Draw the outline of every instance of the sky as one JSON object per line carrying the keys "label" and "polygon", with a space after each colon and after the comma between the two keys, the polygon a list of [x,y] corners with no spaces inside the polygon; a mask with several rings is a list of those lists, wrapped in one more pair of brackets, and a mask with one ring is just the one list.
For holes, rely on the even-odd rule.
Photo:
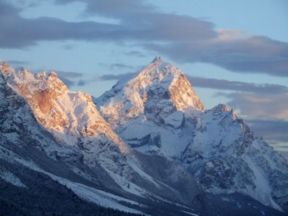
{"label": "sky", "polygon": [[229,104],[235,110],[249,123],[258,136],[262,136],[282,150],[288,148],[288,0],[243,0],[239,1],[223,0],[179,0],[175,1],[157,0],[0,0],[0,60],[5,61],[17,68],[24,67],[36,72],[55,70],[71,89],[85,91],[96,97],[110,88],[122,77],[135,73],[153,60],[155,56],[160,56],[167,62],[174,64],[186,74],[207,109],[221,103]]}

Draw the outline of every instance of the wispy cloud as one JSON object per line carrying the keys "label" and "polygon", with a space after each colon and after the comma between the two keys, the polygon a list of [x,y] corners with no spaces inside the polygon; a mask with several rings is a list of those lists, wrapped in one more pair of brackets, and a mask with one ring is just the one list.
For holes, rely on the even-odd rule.
{"label": "wispy cloud", "polygon": [[5,62],[13,66],[14,67],[18,68],[19,67],[23,67],[29,65],[29,62],[28,61],[14,60],[1,60],[0,58],[0,62]]}
{"label": "wispy cloud", "polygon": [[179,41],[178,43],[156,44],[157,43],[146,44],[147,48],[152,49],[156,51],[167,55],[172,58],[186,63],[197,62],[211,63],[222,67],[232,71],[244,73],[263,73],[278,76],[288,77],[288,44],[283,42],[278,41],[262,36],[258,36],[248,37],[241,39],[220,40],[219,35],[212,40],[195,41],[191,40],[186,42]]}
{"label": "wispy cloud", "polygon": [[146,1],[142,0],[121,0],[121,2],[118,1],[120,0],[96,0],[98,1],[92,0],[56,0],[57,3],[61,4],[65,4],[73,2],[82,2],[86,4],[86,7],[85,12],[88,14],[94,14],[106,16],[116,18],[130,17],[132,15],[142,14],[151,11],[155,10],[155,8],[151,4],[147,4]]}
{"label": "wispy cloud", "polygon": [[248,123],[248,124],[252,129],[256,136],[261,137],[262,137],[277,150],[279,151],[283,151],[288,152],[288,145],[287,147],[288,141],[288,132],[287,134],[288,128],[288,121],[278,120],[250,120],[246,122]]}
{"label": "wispy cloud", "polygon": [[75,86],[78,85],[79,81],[83,76],[83,74],[78,72],[66,71],[57,71],[56,69],[58,76],[59,74],[60,79],[69,87]]}
{"label": "wispy cloud", "polygon": [[132,50],[132,51],[125,52],[126,55],[131,56],[141,57],[145,57],[145,54],[141,52],[136,50]]}
{"label": "wispy cloud", "polygon": [[115,64],[111,64],[110,67],[109,65],[110,69],[115,70],[121,69],[130,70],[134,69],[134,67],[130,65],[119,63],[113,63]]}
{"label": "wispy cloud", "polygon": [[133,78],[134,75],[135,77],[136,73],[126,73],[122,74],[106,74],[99,77],[98,76],[99,80],[103,80],[105,81],[110,80],[114,80],[116,81]]}
{"label": "wispy cloud", "polygon": [[288,93],[278,94],[267,94],[247,93],[221,93],[230,99],[229,104],[234,107],[240,109],[242,115],[260,119],[273,119],[284,120],[284,119],[288,120]]}
{"label": "wispy cloud", "polygon": [[72,78],[79,78],[83,76],[83,74],[78,72],[66,71],[60,71],[62,70],[58,71],[57,69],[57,75],[58,73],[61,77]]}
{"label": "wispy cloud", "polygon": [[[213,23],[205,21],[188,16],[184,16],[159,12],[155,7],[148,5],[146,1],[142,0],[129,0],[121,1],[121,6],[117,0],[56,0],[61,3],[67,3],[73,1],[77,1],[86,3],[86,13],[107,16],[119,19],[124,27],[128,27],[127,36],[132,38],[137,37],[138,42],[145,48],[153,50],[177,60],[188,63],[195,62],[203,62],[215,64],[233,71],[239,72],[256,73],[264,73],[279,76],[288,76],[288,44],[262,36],[249,36],[244,34],[237,30],[223,29],[216,30]],[[123,8],[120,11],[118,7]]]}
{"label": "wispy cloud", "polygon": [[0,0],[0,24],[1,28],[0,41],[0,47],[5,48],[23,48],[37,44],[37,42],[42,41],[65,40],[84,40],[88,41],[95,40],[110,40],[115,39],[114,32],[120,37],[122,33],[121,26],[94,22],[69,22],[59,19],[46,17],[31,19],[24,18],[20,16],[20,10],[7,3],[6,1]]}
{"label": "wispy cloud", "polygon": [[248,123],[253,129],[255,132],[257,136],[261,136],[267,139],[275,141],[284,142],[288,142],[288,132],[287,134],[288,128],[288,121],[278,120],[252,120],[248,121]]}
{"label": "wispy cloud", "polygon": [[220,79],[205,78],[199,77],[189,76],[189,78],[193,86],[218,90],[227,90],[243,92],[250,92],[260,94],[260,95],[271,94],[273,95],[278,94],[288,93],[288,87],[286,86],[281,85],[277,84],[260,84],[243,82],[226,80]]}

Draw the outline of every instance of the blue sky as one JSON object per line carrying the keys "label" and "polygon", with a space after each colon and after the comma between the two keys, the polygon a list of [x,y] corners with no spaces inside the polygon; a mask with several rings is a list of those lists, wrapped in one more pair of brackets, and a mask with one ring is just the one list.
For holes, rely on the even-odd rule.
{"label": "blue sky", "polygon": [[[73,90],[83,90],[95,96],[99,95],[110,88],[120,77],[137,71],[152,60],[156,56],[162,56],[163,59],[176,65],[189,76],[194,87],[208,109],[219,103],[227,103],[234,107],[245,119],[250,120],[258,134],[283,143],[288,142],[288,136],[283,132],[276,137],[272,128],[282,131],[288,131],[288,0],[244,0],[240,1],[222,0],[213,1],[203,0],[179,0],[175,1],[159,0],[16,0],[0,0],[0,59],[9,62],[16,67],[24,66],[34,71],[45,70],[57,70],[60,75]],[[270,133],[263,129],[263,125],[269,125]]]}

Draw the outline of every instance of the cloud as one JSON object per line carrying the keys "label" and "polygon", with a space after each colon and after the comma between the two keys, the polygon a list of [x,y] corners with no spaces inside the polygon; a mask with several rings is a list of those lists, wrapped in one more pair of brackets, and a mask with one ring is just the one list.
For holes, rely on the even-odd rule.
{"label": "cloud", "polygon": [[155,9],[152,5],[147,4],[145,1],[141,0],[121,0],[121,2],[118,1],[120,0],[96,0],[98,1],[92,0],[56,0],[56,2],[60,4],[64,4],[74,2],[82,2],[86,4],[86,7],[85,12],[88,14],[100,14],[105,16],[112,17],[116,18],[121,17],[121,18],[139,14],[146,13]]}
{"label": "cloud", "polygon": [[220,79],[205,78],[199,77],[189,76],[189,78],[193,86],[204,88],[214,89],[219,90],[229,90],[243,92],[249,92],[256,93],[260,95],[279,94],[288,93],[288,87],[282,85],[274,84],[259,84],[243,82],[236,81],[232,81]]}
{"label": "cloud", "polygon": [[16,6],[14,6],[10,4],[6,2],[8,1],[2,0],[0,2],[0,15],[3,15],[1,16],[6,15],[12,14],[14,15],[19,13],[20,11],[20,9],[15,7]]}
{"label": "cloud", "polygon": [[13,5],[17,6],[17,7],[22,9],[27,8],[34,7],[39,5],[45,1],[42,0],[3,0],[10,3]]}
{"label": "cloud", "polygon": [[268,94],[246,93],[222,93],[221,95],[225,96],[230,99],[229,104],[233,107],[240,109],[241,115],[249,117],[253,116],[253,118],[262,119],[271,119],[284,120],[288,120],[288,99],[287,101],[288,96],[288,92],[281,94]]}
{"label": "cloud", "polygon": [[18,68],[20,68],[24,66],[29,65],[29,62],[28,61],[14,60],[0,60],[0,62],[4,62],[9,64],[10,65],[11,65],[17,69]]}
{"label": "cloud", "polygon": [[0,41],[0,47],[5,48],[24,48],[35,44],[39,41],[66,40],[83,40],[87,41],[94,40],[107,40],[111,41],[115,37],[114,32],[118,32],[117,37],[121,37],[122,31],[120,26],[116,25],[93,22],[69,22],[59,19],[46,17],[31,19],[24,18],[19,15],[20,10],[0,0],[0,24],[1,28]]}
{"label": "cloud", "polygon": [[58,74],[61,79],[66,85],[70,87],[75,86],[83,86],[100,81],[111,81],[127,80],[131,79],[134,75],[135,77],[135,73],[115,74],[107,74],[100,76],[88,79],[84,79],[83,76],[83,74],[76,72],[69,72],[57,71]]}
{"label": "cloud", "polygon": [[165,13],[161,12],[143,0],[122,0],[120,4],[118,0],[56,0],[57,3],[66,4],[77,1],[86,4],[85,14],[116,18],[119,22],[116,24],[110,24],[98,22],[68,22],[60,19],[45,17],[33,19],[29,19],[21,17],[18,9],[8,4],[4,1],[0,0],[0,24],[1,28],[0,41],[0,47],[5,48],[22,48],[37,44],[40,41],[63,40],[106,41],[126,44],[133,43],[147,50],[155,51],[159,54],[169,57],[177,61],[188,63],[201,62],[214,64],[235,72],[248,73],[264,73],[276,76],[288,77],[288,43],[278,41],[262,36],[249,36],[235,30],[215,29],[214,23],[188,16]]}
{"label": "cloud", "polygon": [[140,57],[140,58],[145,57],[145,54],[142,52],[134,50],[126,52],[125,51],[125,55],[129,56],[133,56]]}
{"label": "cloud", "polygon": [[[236,30],[229,30],[223,29],[215,30],[213,23],[191,17],[172,14],[162,13],[150,5],[145,4],[146,1],[140,0],[129,0],[121,1],[121,5],[118,0],[100,0],[96,1],[90,0],[77,0],[86,4],[86,12],[90,14],[95,14],[117,18],[120,20],[123,26],[128,27],[127,35],[133,39],[137,38],[138,42],[147,49],[156,51],[161,54],[186,63],[199,62],[211,63],[236,72],[257,73],[264,73],[272,75],[288,77],[288,43],[278,41],[262,36],[248,36]],[[71,0],[58,0],[58,2],[66,3],[71,2]],[[123,10],[118,10],[119,6]]]}
{"label": "cloud", "polygon": [[62,77],[60,75],[60,78],[65,85],[69,87],[77,85],[76,84],[76,82],[68,78]]}
{"label": "cloud", "polygon": [[78,78],[83,76],[83,74],[78,72],[64,71],[60,71],[62,70],[58,71],[57,69],[57,74],[62,77],[71,78]]}
{"label": "cloud", "polygon": [[123,69],[130,69],[128,70],[134,69],[134,67],[130,65],[119,63],[115,63],[110,65],[110,69],[114,70]]}
{"label": "cloud", "polygon": [[56,70],[57,73],[60,79],[69,87],[75,86],[80,84],[79,83],[81,79],[83,76],[83,74],[78,72],[66,71],[60,71],[62,70],[58,71]]}
{"label": "cloud", "polygon": [[135,39],[143,41],[160,41],[197,40],[205,38],[212,38],[218,34],[213,30],[214,24],[210,22],[205,21],[188,16],[177,15],[173,14],[162,13],[157,10],[157,8],[147,3],[147,1],[141,0],[121,0],[121,2],[118,0],[96,0],[98,1],[90,0],[56,0],[56,2],[64,4],[75,2],[81,2],[86,4],[86,13],[92,15],[99,15],[111,17],[120,20],[121,25],[126,29],[125,35],[130,39]]}
{"label": "cloud", "polygon": [[[91,81],[88,81],[84,80],[83,73],[76,72],[70,71],[52,70],[49,71],[56,71],[59,77],[64,83],[66,85],[69,87],[79,86],[83,86],[87,84],[87,83]],[[40,71],[42,70],[38,70],[36,71]]]}
{"label": "cloud", "polygon": [[247,122],[253,129],[257,136],[261,136],[268,140],[271,140],[281,142],[288,142],[288,132],[287,134],[288,128],[288,121],[278,120],[251,120]]}
{"label": "cloud", "polygon": [[129,79],[135,76],[137,74],[135,73],[126,73],[122,74],[106,74],[99,77],[99,79],[104,81],[115,80],[119,81],[120,80]]}
{"label": "cloud", "polygon": [[261,137],[262,137],[272,146],[277,150],[279,151],[283,151],[288,152],[288,145],[287,147],[288,141],[288,132],[287,134],[288,128],[288,121],[278,120],[249,120],[251,121],[246,121],[248,124],[252,129],[256,136]]}
{"label": "cloud", "polygon": [[[109,80],[116,80],[112,77],[116,77],[119,76],[120,79],[122,73],[124,77],[128,70],[129,71],[137,71],[139,70],[139,66],[134,66],[130,64],[118,63],[112,63],[110,62],[109,64],[105,63],[98,63],[105,69],[103,69],[108,71],[111,73],[107,73],[108,76],[106,77],[111,77],[113,78]],[[99,77],[95,78],[98,80]],[[127,73],[130,74],[130,72]],[[118,80],[118,78],[115,79]],[[116,73],[118,74],[115,74]]]}
{"label": "cloud", "polygon": [[79,80],[77,84],[78,86],[82,86],[86,85],[86,82],[83,80]]}
{"label": "cloud", "polygon": [[288,43],[280,42],[261,36],[248,37],[240,39],[239,38],[223,40],[220,35],[211,40],[197,41],[193,41],[163,44],[158,44],[154,43],[150,44],[146,44],[147,48],[165,54],[174,59],[185,63],[198,62],[211,63],[236,72],[247,73],[264,73],[272,75],[287,77],[288,75]]}

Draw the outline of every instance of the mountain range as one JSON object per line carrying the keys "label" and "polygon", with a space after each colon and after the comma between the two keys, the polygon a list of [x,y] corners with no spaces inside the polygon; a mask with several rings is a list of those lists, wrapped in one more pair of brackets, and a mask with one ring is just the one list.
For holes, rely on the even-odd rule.
{"label": "mountain range", "polygon": [[221,104],[207,110],[194,90],[189,80],[180,69],[157,57],[129,80],[122,79],[108,91],[98,98],[94,98],[85,93],[72,91],[68,88],[55,72],[42,72],[35,74],[25,69],[17,71],[3,62],[0,67],[0,215],[115,215],[208,215],[288,215],[288,161],[261,138],[257,138],[244,121],[227,105]]}

